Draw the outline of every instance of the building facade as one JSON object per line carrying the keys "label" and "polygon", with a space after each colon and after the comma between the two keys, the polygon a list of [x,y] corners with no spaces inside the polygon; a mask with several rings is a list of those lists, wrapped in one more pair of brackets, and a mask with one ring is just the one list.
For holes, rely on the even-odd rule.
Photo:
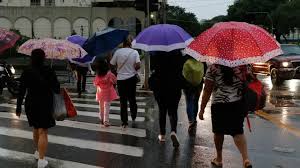
{"label": "building facade", "polygon": [[[145,20],[145,16],[144,12],[136,10],[133,5],[134,1],[132,0],[0,0],[0,27],[8,29],[15,29],[20,30],[21,34],[32,38],[44,38],[48,37],[52,38],[63,39],[74,33],[88,37],[90,35],[97,31],[103,30],[104,28],[108,26],[127,29],[134,35],[140,31],[144,26]],[[94,3],[110,4],[107,6],[95,6]]]}

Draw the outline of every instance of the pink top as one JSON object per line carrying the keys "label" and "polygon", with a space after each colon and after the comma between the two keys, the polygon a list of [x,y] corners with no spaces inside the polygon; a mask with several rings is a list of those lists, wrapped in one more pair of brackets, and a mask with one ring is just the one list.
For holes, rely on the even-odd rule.
{"label": "pink top", "polygon": [[118,96],[115,89],[113,85],[116,84],[116,76],[110,71],[104,76],[96,76],[94,80],[94,86],[97,87],[96,98],[97,101],[102,101],[109,102],[113,100],[118,99]]}

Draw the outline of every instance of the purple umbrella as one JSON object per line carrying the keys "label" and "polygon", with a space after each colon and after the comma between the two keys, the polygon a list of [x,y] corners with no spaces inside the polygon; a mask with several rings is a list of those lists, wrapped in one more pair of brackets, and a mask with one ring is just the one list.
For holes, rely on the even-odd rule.
{"label": "purple umbrella", "polygon": [[[94,56],[86,55],[86,56],[79,58],[73,59],[69,59],[69,61],[75,64],[82,66],[86,66],[88,64],[94,63],[93,62],[95,58]],[[73,35],[66,38],[66,39],[71,42],[77,44],[81,46],[83,46],[87,39],[88,38],[83,37],[79,35]]]}
{"label": "purple umbrella", "polygon": [[83,46],[83,45],[86,41],[88,39],[79,35],[73,35],[68,37],[65,39],[75,44],[77,44],[81,46]]}
{"label": "purple umbrella", "polygon": [[145,51],[162,51],[169,52],[173,50],[186,48],[193,40],[193,39],[185,30],[180,27],[176,25],[166,24],[157,24],[159,25],[154,25],[144,30],[140,33],[139,34],[132,43],[132,47],[137,49],[141,49]]}

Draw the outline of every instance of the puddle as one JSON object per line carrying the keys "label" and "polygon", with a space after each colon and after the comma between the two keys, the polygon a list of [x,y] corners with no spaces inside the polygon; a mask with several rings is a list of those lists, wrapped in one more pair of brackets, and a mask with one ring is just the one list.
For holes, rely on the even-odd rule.
{"label": "puddle", "polygon": [[273,151],[284,153],[294,153],[296,150],[292,148],[284,147],[275,147],[274,146]]}

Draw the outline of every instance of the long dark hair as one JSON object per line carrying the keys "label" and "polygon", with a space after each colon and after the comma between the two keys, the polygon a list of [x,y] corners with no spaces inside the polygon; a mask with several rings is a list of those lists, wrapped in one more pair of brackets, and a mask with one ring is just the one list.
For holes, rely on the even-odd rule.
{"label": "long dark hair", "polygon": [[96,68],[96,72],[98,76],[105,76],[108,72],[110,70],[108,62],[107,63],[106,59],[100,59],[102,60],[97,60],[95,68]]}
{"label": "long dark hair", "polygon": [[45,52],[41,49],[34,49],[31,54],[31,63],[32,67],[39,68],[43,66],[45,61]]}
{"label": "long dark hair", "polygon": [[226,85],[231,85],[233,84],[233,80],[234,74],[233,68],[228,67],[221,65],[219,65],[221,69],[221,71],[223,74],[224,81]]}

